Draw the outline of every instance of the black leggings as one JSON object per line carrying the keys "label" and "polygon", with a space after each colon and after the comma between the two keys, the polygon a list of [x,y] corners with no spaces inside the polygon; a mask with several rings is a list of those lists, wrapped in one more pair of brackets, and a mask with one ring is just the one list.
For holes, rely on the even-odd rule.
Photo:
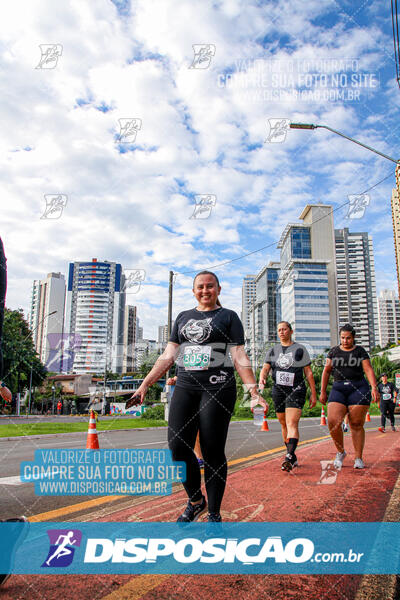
{"label": "black leggings", "polygon": [[7,280],[6,261],[3,244],[0,237],[0,380],[3,374],[3,365],[2,344],[3,322],[4,318],[5,300]]}
{"label": "black leggings", "polygon": [[204,475],[207,494],[209,511],[219,513],[226,483],[227,471],[227,466],[225,454],[225,446],[229,424],[236,400],[236,388],[221,388],[210,391],[197,391],[179,387],[175,387],[169,412],[168,435],[168,441],[172,454],[173,460],[186,462],[186,480],[183,484],[190,500],[197,501],[202,498],[200,468],[193,450],[197,433],[199,431],[201,448],[204,460]]}
{"label": "black leggings", "polygon": [[395,404],[392,400],[386,401],[382,400],[380,404],[381,416],[381,425],[384,429],[385,428],[386,420],[386,415],[390,420],[391,426],[395,426],[395,419],[394,414]]}

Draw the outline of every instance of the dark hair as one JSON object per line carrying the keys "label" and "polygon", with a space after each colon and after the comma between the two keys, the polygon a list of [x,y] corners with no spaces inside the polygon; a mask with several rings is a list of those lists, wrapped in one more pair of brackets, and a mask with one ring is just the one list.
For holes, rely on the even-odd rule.
{"label": "dark hair", "polygon": [[[195,281],[198,276],[203,275],[210,275],[214,277],[216,281],[218,287],[220,287],[220,283],[218,278],[216,274],[213,272],[206,270],[204,270],[196,274],[193,281],[193,289],[194,287]],[[217,298],[216,303],[218,306],[222,307],[221,302],[220,304],[219,298]]]}
{"label": "dark hair", "polygon": [[277,325],[278,326],[283,323],[287,325],[286,326],[291,330],[289,331],[293,331],[291,324],[287,321],[279,321]]}
{"label": "dark hair", "polygon": [[381,378],[385,376],[386,377],[387,377],[387,373],[382,373],[380,377],[381,377]]}
{"label": "dark hair", "polygon": [[339,329],[339,335],[343,332],[350,332],[354,339],[356,332],[354,328],[351,324],[347,323]]}

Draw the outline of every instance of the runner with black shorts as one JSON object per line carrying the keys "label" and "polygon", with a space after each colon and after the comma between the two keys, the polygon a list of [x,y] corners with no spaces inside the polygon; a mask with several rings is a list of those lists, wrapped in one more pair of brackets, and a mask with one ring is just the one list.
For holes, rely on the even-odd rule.
{"label": "runner with black shorts", "polygon": [[311,390],[310,408],[314,407],[317,399],[314,379],[310,365],[311,361],[307,349],[302,345],[292,340],[292,327],[288,322],[283,321],[278,324],[278,335],[281,341],[268,351],[259,377],[259,387],[262,391],[265,385],[268,375],[271,370],[274,384],[272,390],[272,398],[275,404],[276,414],[281,426],[283,439],[287,448],[287,453],[281,467],[285,471],[290,471],[299,464],[295,453],[299,438],[298,425],[305,402],[306,396],[306,387],[303,376],[303,372],[306,376]]}
{"label": "runner with black shorts", "polygon": [[193,522],[207,509],[207,501],[202,493],[200,468],[193,450],[198,430],[204,461],[204,475],[208,504],[208,522],[221,522],[220,508],[226,484],[227,470],[225,447],[229,424],[236,400],[236,386],[234,373],[235,367],[244,384],[248,386],[253,402],[261,404],[267,411],[268,405],[258,393],[256,381],[244,348],[244,333],[242,323],[235,312],[220,306],[217,299],[221,289],[216,274],[204,270],[194,278],[193,291],[198,304],[196,308],[182,312],[177,316],[167,347],[139,388],[127,403],[127,408],[139,400],[142,402],[149,386],[156,382],[170,367],[177,358],[178,374],[169,412],[168,441],[174,461],[184,461],[186,465],[186,479],[183,484],[189,499],[186,509],[177,522]]}
{"label": "runner with black shorts", "polygon": [[[354,468],[363,469],[364,465],[362,454],[365,442],[364,421],[372,398],[376,403],[379,399],[379,393],[377,388],[375,375],[367,352],[363,347],[355,345],[355,330],[349,323],[340,328],[340,345],[332,348],[328,353],[325,366],[321,380],[321,387],[320,402],[325,406],[327,399],[327,387],[331,373],[334,377],[334,382],[328,400],[328,424],[331,436],[337,449],[334,465],[337,469],[341,469],[346,454],[343,442],[343,433],[341,425],[345,415],[349,414],[349,422],[355,454]],[[364,374],[365,374],[371,386],[371,392]]]}
{"label": "runner with black shorts", "polygon": [[378,386],[378,390],[380,394],[381,399],[380,403],[381,419],[381,427],[377,428],[382,432],[385,432],[386,415],[390,420],[392,431],[396,431],[395,425],[395,421],[394,412],[396,402],[397,394],[397,390],[393,383],[388,381],[387,374],[384,372],[381,376],[381,382]]}

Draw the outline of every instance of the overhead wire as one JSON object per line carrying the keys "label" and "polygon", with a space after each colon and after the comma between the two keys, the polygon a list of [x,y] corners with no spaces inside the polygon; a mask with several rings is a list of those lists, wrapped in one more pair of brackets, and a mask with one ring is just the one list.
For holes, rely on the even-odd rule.
{"label": "overhead wire", "polygon": [[[264,250],[275,246],[280,242],[274,241],[262,247],[242,255],[212,266],[204,267],[205,270],[215,269],[240,260],[249,256],[255,254]],[[333,209],[328,215],[324,215],[314,220],[310,225],[310,226],[328,217],[335,212],[350,204],[350,199],[348,201],[337,207]],[[358,195],[363,195],[370,191],[388,179],[388,178],[393,176],[393,171],[391,173]],[[177,278],[180,275],[192,274],[197,272],[203,269],[199,268],[193,270],[181,272],[174,272],[174,274]]]}

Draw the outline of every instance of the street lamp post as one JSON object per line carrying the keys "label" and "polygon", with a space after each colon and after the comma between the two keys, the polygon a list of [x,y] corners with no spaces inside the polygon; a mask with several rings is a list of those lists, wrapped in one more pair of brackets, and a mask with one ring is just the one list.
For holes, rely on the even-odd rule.
{"label": "street lamp post", "polygon": [[56,389],[54,385],[52,385],[52,413],[54,416],[55,412],[55,389]]}
{"label": "street lamp post", "polygon": [[319,128],[323,128],[328,130],[344,138],[377,154],[397,164],[400,164],[400,160],[397,160],[371,147],[340,132],[328,126],[324,125],[320,125],[301,123],[290,123],[290,129],[302,129],[313,130]]}

